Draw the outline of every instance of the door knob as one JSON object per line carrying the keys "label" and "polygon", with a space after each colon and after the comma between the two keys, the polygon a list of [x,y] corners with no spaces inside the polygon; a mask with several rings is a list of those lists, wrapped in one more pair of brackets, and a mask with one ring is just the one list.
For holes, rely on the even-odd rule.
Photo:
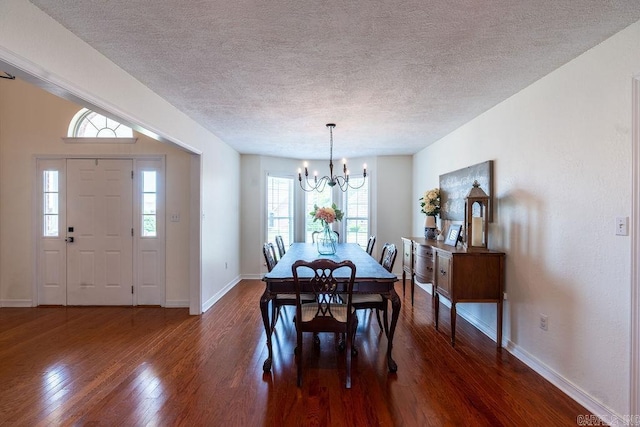
{"label": "door knob", "polygon": [[65,242],[72,243],[74,242],[74,237],[67,237],[66,239],[65,237]]}

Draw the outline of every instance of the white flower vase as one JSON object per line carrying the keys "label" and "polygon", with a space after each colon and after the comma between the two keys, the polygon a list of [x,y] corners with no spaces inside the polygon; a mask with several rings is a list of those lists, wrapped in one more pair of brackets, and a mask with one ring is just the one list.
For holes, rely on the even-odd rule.
{"label": "white flower vase", "polygon": [[336,234],[330,229],[329,224],[324,224],[324,227],[321,233],[317,236],[316,241],[318,253],[321,255],[334,255],[336,252],[336,245],[337,241]]}
{"label": "white flower vase", "polygon": [[436,239],[437,237],[437,227],[436,223],[435,216],[428,215],[426,218],[425,223],[425,238],[428,239]]}

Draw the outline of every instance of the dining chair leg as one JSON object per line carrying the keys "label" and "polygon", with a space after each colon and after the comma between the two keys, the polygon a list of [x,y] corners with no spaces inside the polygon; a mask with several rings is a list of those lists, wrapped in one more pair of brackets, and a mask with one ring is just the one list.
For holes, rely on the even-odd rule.
{"label": "dining chair leg", "polygon": [[351,334],[347,332],[346,355],[346,388],[349,389],[351,388],[351,365],[352,353],[351,355],[352,347],[352,343]]}
{"label": "dining chair leg", "polygon": [[389,334],[389,330],[388,311],[388,304],[389,302],[387,298],[384,298],[384,305],[383,314],[384,328],[385,334],[388,339]]}
{"label": "dining chair leg", "polygon": [[358,354],[355,345],[355,339],[358,321],[358,317],[354,314],[350,325],[348,325],[346,336],[346,388],[349,389],[351,388],[351,368],[352,356]]}
{"label": "dining chair leg", "polygon": [[302,386],[302,349],[303,351],[302,344],[302,333],[298,327],[297,330],[297,345],[295,351],[295,358],[297,366],[297,386],[300,387]]}
{"label": "dining chair leg", "polygon": [[383,328],[383,325],[380,318],[379,309],[376,309],[376,315],[378,324],[381,332],[385,332],[385,328]]}
{"label": "dining chair leg", "polygon": [[280,312],[280,307],[276,307],[275,300],[272,300],[271,305],[272,303],[272,309],[271,328],[272,333],[274,329]]}

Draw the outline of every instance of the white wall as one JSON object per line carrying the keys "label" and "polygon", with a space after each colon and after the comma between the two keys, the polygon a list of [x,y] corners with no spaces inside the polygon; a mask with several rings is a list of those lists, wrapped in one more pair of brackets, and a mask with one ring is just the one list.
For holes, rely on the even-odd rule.
{"label": "white wall", "polygon": [[[616,216],[629,216],[631,211],[631,77],[640,71],[640,23],[636,23],[490,110],[414,156],[414,188],[419,192],[438,185],[438,175],[490,159],[495,161],[494,186],[497,204],[489,239],[490,247],[507,252],[506,289],[508,294],[505,328],[510,350],[543,373],[579,401],[603,413],[629,414],[630,237],[615,236],[614,221]],[[495,333],[495,305],[467,304],[463,313],[478,324],[486,326]],[[423,227],[418,202],[413,200],[413,230],[417,234]],[[540,313],[548,315],[548,332],[539,328]]]}
{"label": "white wall", "polygon": [[[236,239],[239,234],[239,195],[240,157],[238,153],[222,142],[218,138],[143,85],[60,25],[26,0],[7,0],[2,3],[0,18],[0,64],[4,70],[25,78],[30,78],[57,94],[76,101],[80,105],[108,111],[125,123],[131,125],[160,140],[174,143],[202,156],[200,188],[190,189],[201,193],[204,220],[196,213],[189,225],[202,233],[202,264],[192,274],[202,279],[202,300],[199,306],[207,308],[239,279],[239,247]],[[189,251],[198,253],[199,245],[191,239]],[[200,297],[190,293],[190,299]]]}
{"label": "white wall", "polygon": [[[408,235],[411,229],[411,213],[409,209],[399,209],[399,207],[410,206],[412,198],[411,187],[411,177],[412,159],[409,155],[384,157],[347,159],[349,166],[356,170],[366,162],[370,186],[372,214],[371,221],[371,233],[378,237],[374,253],[378,258],[381,245],[385,242],[396,243],[400,252],[401,236]],[[304,194],[297,183],[297,171],[302,165],[302,160],[250,155],[241,155],[242,171],[242,220],[241,233],[242,261],[241,270],[244,277],[251,278],[261,278],[266,272],[262,250],[262,246],[266,237],[265,223],[266,189],[266,173],[284,175],[288,174],[296,178],[295,187],[296,202],[304,200]],[[328,174],[328,159],[309,161],[309,171],[317,170],[320,176]],[[401,255],[397,257],[393,272],[401,272]]]}

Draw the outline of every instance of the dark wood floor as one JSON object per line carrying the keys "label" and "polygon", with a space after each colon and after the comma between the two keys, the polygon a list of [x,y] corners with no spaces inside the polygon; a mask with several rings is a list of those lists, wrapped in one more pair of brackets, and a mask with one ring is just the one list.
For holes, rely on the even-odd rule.
{"label": "dark wood floor", "polygon": [[374,426],[576,426],[576,416],[587,414],[584,409],[504,350],[496,350],[495,343],[459,318],[456,348],[449,346],[447,316],[442,316],[440,332],[434,330],[430,294],[416,288],[415,307],[411,307],[408,296],[404,299],[394,344],[394,355],[399,367],[397,374],[388,374],[384,355],[387,342],[372,315],[361,315],[357,336],[359,355],[354,359],[352,390],[344,389],[344,355],[335,350],[333,335],[321,335],[321,351],[306,344],[303,354],[306,365],[303,388],[297,388],[293,352],[295,338],[291,312],[279,320],[274,340],[274,361],[271,375],[263,375],[262,365],[266,355],[265,337],[257,303],[264,288],[261,281],[243,280],[203,316],[189,316],[186,309],[134,308],[0,308],[0,424],[22,426],[44,425],[169,426],[175,425],[204,426]]}

